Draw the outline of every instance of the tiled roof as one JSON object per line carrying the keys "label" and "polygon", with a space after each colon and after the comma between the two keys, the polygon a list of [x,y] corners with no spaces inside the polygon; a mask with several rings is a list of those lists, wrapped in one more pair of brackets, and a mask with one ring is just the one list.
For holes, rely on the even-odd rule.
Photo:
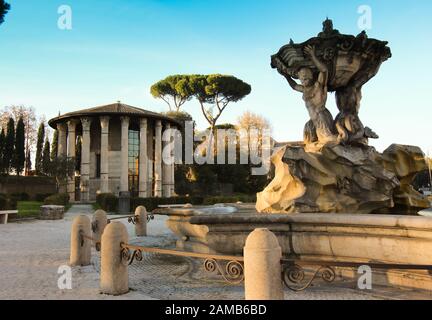
{"label": "tiled roof", "polygon": [[168,120],[172,122],[177,123],[175,119],[169,117],[162,114],[142,109],[118,102],[118,103],[111,104],[90,108],[80,110],[64,114],[50,120],[49,125],[54,128],[58,122],[68,119],[73,118],[77,118],[85,116],[117,115],[118,116],[124,115],[127,116],[131,116],[160,119],[161,120]]}

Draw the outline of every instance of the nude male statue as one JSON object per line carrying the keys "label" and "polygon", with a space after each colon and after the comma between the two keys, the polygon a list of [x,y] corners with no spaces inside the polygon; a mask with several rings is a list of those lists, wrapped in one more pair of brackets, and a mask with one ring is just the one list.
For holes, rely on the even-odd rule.
{"label": "nude male statue", "polygon": [[379,68],[380,63],[371,66],[361,72],[348,83],[345,87],[341,88],[336,91],[336,103],[340,112],[335,119],[335,125],[338,132],[338,143],[350,143],[355,142],[366,145],[368,144],[368,138],[378,138],[378,135],[368,127],[364,127],[358,115],[360,107],[360,103],[362,98],[362,86],[374,76],[375,76]]}
{"label": "nude male statue", "polygon": [[327,91],[328,71],[327,66],[318,59],[315,52],[315,47],[309,45],[305,47],[304,51],[307,56],[309,56],[319,71],[317,79],[314,79],[314,75],[311,69],[304,67],[298,71],[298,76],[301,84],[299,84],[286,72],[280,72],[284,75],[291,87],[295,90],[303,93],[303,100],[304,100],[311,119],[305,126],[304,137],[304,141],[306,144],[314,142],[319,142],[324,144],[330,142],[336,142],[337,138],[332,115],[326,107],[327,95]]}

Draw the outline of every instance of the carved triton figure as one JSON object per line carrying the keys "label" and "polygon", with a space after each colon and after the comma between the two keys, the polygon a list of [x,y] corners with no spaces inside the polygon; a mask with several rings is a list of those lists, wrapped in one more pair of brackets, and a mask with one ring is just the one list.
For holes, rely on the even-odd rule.
{"label": "carved triton figure", "polygon": [[333,118],[326,106],[328,91],[327,87],[328,75],[328,67],[318,59],[315,53],[315,47],[310,45],[305,47],[304,52],[310,58],[317,68],[319,72],[317,78],[314,80],[314,75],[311,69],[306,67],[301,68],[298,72],[298,77],[301,83],[301,85],[296,82],[289,74],[288,72],[281,72],[281,74],[285,76],[290,86],[295,90],[303,93],[303,100],[304,100],[311,119],[305,126],[304,135],[305,143],[310,143],[318,141],[324,144],[329,142],[333,142],[337,141],[337,137],[335,134],[335,130],[333,122]]}
{"label": "carved triton figure", "polygon": [[336,103],[340,112],[335,119],[335,125],[338,132],[338,143],[358,143],[366,145],[368,144],[368,138],[378,139],[378,135],[368,127],[364,127],[358,115],[358,111],[360,107],[360,103],[362,96],[361,89],[361,85],[359,85],[354,82],[354,83],[336,91]]}
{"label": "carved triton figure", "polygon": [[[363,85],[376,75],[381,64],[381,60],[376,60],[353,77],[347,85],[336,90],[336,103],[340,113],[336,116],[335,125],[338,132],[338,143],[358,143],[368,145],[368,138],[378,139],[378,135],[368,127],[364,127],[358,115],[359,114],[360,104],[362,97],[362,92],[361,92]],[[366,35],[362,32],[363,37]]]}
{"label": "carved triton figure", "polygon": [[[317,36],[298,44],[291,40],[289,44],[282,47],[277,54],[271,56],[271,66],[287,79],[288,83],[294,90],[302,92],[311,120],[305,125],[304,136],[304,144],[319,142],[318,147],[329,142],[335,142],[339,144],[353,144],[368,145],[368,138],[378,138],[372,130],[362,124],[359,118],[358,113],[360,107],[362,86],[376,75],[382,63],[392,56],[387,42],[368,38],[365,31],[356,36],[342,34],[334,28],[331,19],[326,19],[323,23],[323,30]],[[327,92],[336,92],[336,102],[340,112],[334,122],[331,114],[326,108]],[[297,83],[295,79],[299,79],[301,84]]]}

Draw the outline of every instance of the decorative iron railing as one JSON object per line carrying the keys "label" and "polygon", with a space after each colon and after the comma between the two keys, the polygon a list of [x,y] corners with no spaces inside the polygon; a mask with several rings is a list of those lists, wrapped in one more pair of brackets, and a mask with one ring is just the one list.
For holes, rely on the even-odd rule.
{"label": "decorative iron railing", "polygon": [[[336,273],[334,268],[338,267],[343,268],[357,268],[366,265],[372,269],[395,270],[423,270],[432,271],[432,265],[397,264],[383,263],[355,262],[330,261],[287,259],[281,259],[282,267],[282,280],[287,288],[294,291],[301,291],[310,287],[314,281],[320,278],[329,283],[333,282],[336,278]],[[306,269],[310,270],[312,275],[306,280]]]}
{"label": "decorative iron railing", "polygon": [[[128,219],[128,223],[136,224],[139,220],[139,216],[137,215],[126,215],[128,216],[123,216],[110,218],[108,219],[108,223],[110,223],[112,221],[124,219]],[[154,220],[154,215],[152,212],[148,212],[147,215],[147,222],[149,222],[152,220]]]}
{"label": "decorative iron railing", "polygon": [[[281,261],[281,272],[282,280],[286,287],[293,291],[302,291],[310,287],[314,281],[320,278],[328,283],[333,282],[336,278],[335,268],[357,268],[366,265],[372,269],[395,270],[421,270],[428,271],[432,276],[432,265],[405,264],[338,261],[307,260],[291,259],[283,258]],[[121,260],[124,265],[130,265],[135,261],[142,261],[144,252],[149,253],[203,259],[203,267],[206,272],[220,275],[227,282],[234,284],[238,284],[244,281],[244,258],[240,256],[208,254],[167,249],[147,247],[123,243],[121,243]],[[86,235],[81,230],[80,235],[81,246],[85,245],[83,240],[87,239],[95,242],[95,247],[97,251],[101,251],[101,242],[96,240],[90,236]],[[307,272],[311,275],[306,277]],[[132,219],[137,216],[133,216],[129,219]]]}
{"label": "decorative iron railing", "polygon": [[[202,259],[204,260],[203,267],[206,272],[220,274],[224,280],[232,284],[240,284],[244,279],[244,274],[243,257],[238,256],[220,255],[206,254],[166,249],[154,248],[126,244],[122,243],[121,246],[121,254],[122,262],[126,265],[130,265],[135,261],[143,261],[143,252],[166,255],[169,255],[185,257]],[[222,267],[221,263],[222,261],[226,262],[225,267]]]}

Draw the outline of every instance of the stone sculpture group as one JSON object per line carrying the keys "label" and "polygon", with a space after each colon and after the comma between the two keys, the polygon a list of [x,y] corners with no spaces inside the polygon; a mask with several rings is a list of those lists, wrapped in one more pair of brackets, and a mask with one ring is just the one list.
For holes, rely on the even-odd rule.
{"label": "stone sculpture group", "polygon": [[[392,145],[381,154],[368,144],[369,139],[375,139],[379,136],[371,129],[363,124],[359,117],[359,113],[362,96],[362,87],[377,74],[382,64],[392,56],[387,42],[369,38],[364,31],[356,36],[342,34],[333,28],[332,20],[326,19],[323,23],[323,32],[305,42],[296,45],[291,39],[289,44],[282,47],[271,59],[271,66],[285,77],[292,89],[302,93],[310,119],[305,125],[303,143],[288,144],[275,152],[272,157],[272,161],[275,166],[275,178],[264,191],[258,194],[256,207],[259,212],[278,213],[312,212],[387,213],[413,213],[430,206],[429,201],[412,188],[410,184],[415,174],[426,168],[423,152],[418,147],[398,145]],[[339,112],[335,119],[326,107],[328,92],[335,92],[336,102]]]}

